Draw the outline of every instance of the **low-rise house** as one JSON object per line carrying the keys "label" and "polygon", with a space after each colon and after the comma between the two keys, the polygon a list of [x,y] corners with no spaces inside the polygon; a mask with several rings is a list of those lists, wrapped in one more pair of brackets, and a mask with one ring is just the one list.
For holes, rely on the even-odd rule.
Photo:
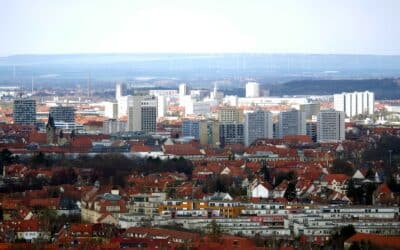
{"label": "low-rise house", "polygon": [[393,199],[395,198],[394,194],[387,185],[386,183],[382,183],[384,184],[380,184],[374,192],[372,198],[373,196],[373,203],[376,204],[395,204],[396,201]]}
{"label": "low-rise house", "polygon": [[161,203],[166,200],[166,193],[151,193],[149,194],[136,194],[130,197],[130,200],[128,206],[130,214],[131,213],[145,215],[151,217],[158,214],[159,212],[158,210]]}
{"label": "low-rise house", "polygon": [[347,175],[343,174],[327,174],[329,175],[324,175],[322,181],[321,180],[321,185],[327,187],[327,188],[337,192],[340,193],[345,193],[347,188],[347,185],[349,178]]}
{"label": "low-rise house", "polygon": [[[97,185],[84,195],[81,201],[81,216],[82,220],[87,222],[94,223],[104,222],[104,223],[108,222],[117,223],[117,218],[122,214],[128,213],[127,198],[119,189],[103,188],[102,189]],[[108,216],[112,214],[112,217]]]}
{"label": "low-rise house", "polygon": [[16,239],[22,239],[30,242],[32,241],[44,239],[44,240],[48,240],[50,237],[50,232],[44,229],[44,228],[38,220],[32,219],[30,220],[26,220],[18,221],[15,223],[15,227]]}
{"label": "low-rise house", "polygon": [[248,196],[251,198],[264,198],[266,199],[270,197],[271,195],[272,186],[269,183],[260,181],[257,179],[255,179],[248,187]]}
{"label": "low-rise house", "polygon": [[279,185],[274,188],[273,193],[273,198],[283,198],[286,191],[288,187],[289,183],[286,179],[282,181]]}
{"label": "low-rise house", "polygon": [[231,201],[233,200],[232,196],[228,193],[221,192],[217,192],[212,195],[204,197],[204,200],[213,201]]}

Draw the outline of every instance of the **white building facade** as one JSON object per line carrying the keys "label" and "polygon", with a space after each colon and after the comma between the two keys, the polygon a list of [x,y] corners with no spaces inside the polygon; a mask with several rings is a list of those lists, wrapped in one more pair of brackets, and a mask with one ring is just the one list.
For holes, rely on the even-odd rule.
{"label": "white building facade", "polygon": [[373,114],[374,110],[374,103],[375,99],[374,97],[374,93],[369,91],[362,92],[356,92],[336,94],[334,96],[334,110],[341,111],[345,112],[346,116],[351,118],[358,115],[369,115]]}
{"label": "white building facade", "polygon": [[345,140],[345,121],[344,123],[345,113],[342,111],[328,110],[324,110],[319,112],[317,118],[317,142],[339,142]]}

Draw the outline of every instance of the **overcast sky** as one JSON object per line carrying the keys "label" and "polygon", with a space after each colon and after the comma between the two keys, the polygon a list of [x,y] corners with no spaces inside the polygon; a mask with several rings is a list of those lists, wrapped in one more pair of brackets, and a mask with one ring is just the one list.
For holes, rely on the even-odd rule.
{"label": "overcast sky", "polygon": [[158,1],[144,0],[0,0],[0,56],[19,54],[108,53],[121,52],[177,52],[192,53],[209,52],[213,53],[232,52],[297,53],[385,54],[400,54],[400,0],[244,0],[240,1],[228,0],[201,0],[197,1],[185,0],[162,0]]}

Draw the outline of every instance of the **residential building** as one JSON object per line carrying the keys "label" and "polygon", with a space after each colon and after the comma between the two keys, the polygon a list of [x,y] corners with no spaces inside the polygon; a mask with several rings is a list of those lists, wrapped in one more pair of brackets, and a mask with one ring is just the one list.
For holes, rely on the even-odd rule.
{"label": "residential building", "polygon": [[373,114],[374,110],[374,103],[375,99],[374,97],[374,93],[369,91],[362,92],[356,92],[336,94],[334,96],[334,109],[338,111],[344,111],[347,117],[352,118],[358,115],[369,115]]}
{"label": "residential building", "polygon": [[145,132],[156,132],[157,111],[157,99],[154,97],[149,97],[151,98],[147,98],[141,102],[141,130]]}
{"label": "residential building", "polygon": [[255,82],[248,82],[246,85],[246,97],[260,97],[260,87],[259,83]]}
{"label": "residential building", "polygon": [[301,104],[300,107],[300,111],[305,112],[306,121],[307,120],[315,120],[317,115],[320,111],[320,104],[318,103],[311,103],[307,104]]}
{"label": "residential building", "polygon": [[195,139],[199,139],[200,137],[200,125],[201,121],[199,120],[194,120],[184,119],[182,122],[182,135],[185,137],[194,137]]}
{"label": "residential building", "polygon": [[113,119],[117,119],[118,117],[118,103],[116,102],[105,102],[104,105],[104,116],[107,118]]}
{"label": "residential building", "polygon": [[311,121],[307,121],[306,124],[306,135],[310,137],[314,143],[315,142],[317,141],[317,122]]}
{"label": "residential building", "polygon": [[201,101],[202,102],[196,101],[192,99],[192,100],[185,105],[185,114],[188,115],[201,115],[205,117],[210,115],[211,111],[211,108],[210,103]]}
{"label": "residential building", "polygon": [[13,105],[13,115],[14,123],[17,124],[32,124],[36,123],[36,101],[31,99],[15,99]]}
{"label": "residential building", "polygon": [[49,113],[53,118],[55,122],[61,122],[74,123],[75,121],[75,108],[71,106],[57,106],[53,107],[50,107]]}
{"label": "residential building", "polygon": [[157,118],[161,118],[166,116],[167,108],[167,97],[162,95],[158,95],[157,97],[156,95],[157,101]]}
{"label": "residential building", "polygon": [[287,135],[306,135],[306,125],[305,112],[304,112],[297,110],[293,109],[289,111],[282,112],[279,114],[278,135],[279,138],[282,138]]}
{"label": "residential building", "polygon": [[244,127],[243,123],[220,123],[219,128],[220,143],[223,145],[228,144],[243,144],[244,142]]}
{"label": "residential building", "polygon": [[119,101],[121,97],[125,96],[126,89],[126,85],[122,83],[117,83],[116,85],[115,94],[115,98],[118,102]]}
{"label": "residential building", "polygon": [[218,121],[221,123],[239,123],[243,122],[244,119],[243,110],[235,108],[236,107],[222,107],[218,109]]}
{"label": "residential building", "polygon": [[212,146],[213,147],[219,147],[220,141],[220,136],[219,122],[215,120],[207,120],[206,123],[206,129],[204,129],[205,127],[204,125],[201,126],[200,137],[200,143],[203,145],[207,144]]}
{"label": "residential building", "polygon": [[245,145],[248,146],[256,140],[260,138],[266,138],[273,139],[273,131],[272,114],[267,111],[258,110],[251,113],[246,113],[245,118],[244,129],[244,133]]}
{"label": "residential building", "polygon": [[103,125],[103,133],[106,134],[111,134],[119,132],[125,132],[126,130],[127,122],[116,119],[107,119],[109,120],[104,120]]}
{"label": "residential building", "polygon": [[180,98],[182,96],[189,95],[189,88],[188,84],[184,83],[180,84],[179,85],[179,94]]}
{"label": "residential building", "polygon": [[345,140],[345,124],[344,120],[345,116],[344,112],[340,111],[330,110],[324,110],[318,113],[317,122],[317,142],[337,142]]}

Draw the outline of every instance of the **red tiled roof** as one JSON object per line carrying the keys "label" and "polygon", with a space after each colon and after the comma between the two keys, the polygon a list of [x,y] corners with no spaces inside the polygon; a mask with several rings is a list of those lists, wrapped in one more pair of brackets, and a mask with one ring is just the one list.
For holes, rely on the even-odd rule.
{"label": "red tiled roof", "polygon": [[390,236],[373,234],[361,233],[357,233],[345,241],[345,243],[361,242],[362,241],[366,242],[370,242],[374,245],[384,248],[395,249],[399,249],[400,245],[400,236]]}
{"label": "red tiled roof", "polygon": [[328,181],[326,182],[330,183],[334,180],[338,182],[342,183],[348,180],[350,177],[346,176],[348,175],[342,174],[328,174],[323,177],[324,181]]}
{"label": "red tiled roof", "polygon": [[176,155],[202,155],[199,149],[197,148],[196,148],[190,144],[176,144],[172,145],[164,145],[164,152],[165,154]]}

